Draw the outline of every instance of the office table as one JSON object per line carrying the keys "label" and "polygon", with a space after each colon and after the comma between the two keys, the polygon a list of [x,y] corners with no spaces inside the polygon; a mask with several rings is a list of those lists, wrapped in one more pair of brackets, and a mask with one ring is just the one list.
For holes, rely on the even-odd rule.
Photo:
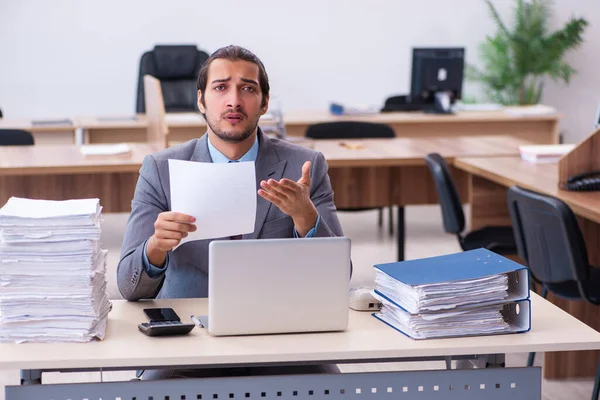
{"label": "office table", "polygon": [[[504,136],[477,137],[467,136],[454,138],[400,138],[344,141],[334,140],[302,140],[297,144],[310,147],[323,153],[330,167],[329,174],[334,192],[335,203],[338,208],[369,208],[398,206],[397,229],[398,260],[404,259],[404,205],[437,204],[437,195],[424,159],[428,153],[439,152],[450,162],[456,157],[516,155],[519,145],[528,143],[516,138]],[[143,157],[154,150],[149,144],[135,143],[131,154],[100,157],[84,157],[74,145],[54,145],[4,148],[0,147],[0,204],[4,204],[11,196],[59,200],[78,198],[99,197],[105,213],[118,212],[130,212],[133,195]],[[467,198],[467,187],[466,174],[453,170],[453,174],[463,199]]]}
{"label": "office table", "polygon": [[[600,267],[600,192],[571,192],[558,189],[559,176],[557,164],[533,164],[522,160],[518,157],[474,158],[457,158],[454,162],[455,168],[470,174],[468,179],[471,188],[469,198],[471,206],[471,225],[473,230],[488,225],[511,226],[506,197],[508,187],[515,185],[559,198],[568,204],[576,215],[585,240],[590,264]],[[547,354],[545,358],[545,377],[550,378],[567,377],[594,376],[600,357],[600,352],[567,353]],[[600,331],[600,308],[584,302],[568,301],[549,294],[548,299],[558,306],[595,329]]]}
{"label": "office table", "polygon": [[[323,110],[311,111],[288,111],[283,116],[287,134],[294,137],[303,137],[308,126],[318,123],[344,121],[360,121],[389,124],[394,130],[397,137],[412,137],[421,138],[466,136],[509,135],[536,143],[559,143],[559,114],[527,116],[512,115],[502,111],[465,111],[452,115],[438,115],[419,112],[395,112],[366,115],[335,115]],[[32,132],[37,144],[73,143],[77,144],[94,143],[146,142],[147,115],[139,114],[127,116],[78,116],[71,118],[72,124],[62,123],[33,124],[30,119],[0,119],[0,129],[24,129]],[[200,136],[206,132],[206,123],[199,113],[168,113],[166,118],[170,133],[170,140],[174,142],[183,142]],[[275,122],[269,117],[261,119],[260,125],[264,127],[272,126]]]}
{"label": "office table", "polygon": [[[76,134],[77,128],[72,122],[68,123],[64,121],[55,120],[50,123],[40,124],[33,123],[36,120],[22,119],[10,119],[0,118],[0,129],[14,129],[25,130],[29,132],[34,136],[34,140],[36,144],[47,144],[66,143],[75,144],[77,135]],[[82,137],[81,130],[79,136]]]}
{"label": "office table", "polygon": [[[343,121],[360,121],[389,124],[394,130],[397,137],[427,138],[438,137],[503,135],[513,136],[536,143],[558,143],[558,114],[523,117],[508,114],[502,111],[459,112],[455,115],[438,115],[419,112],[397,112],[355,116],[343,116],[333,115],[326,111],[291,111],[285,113],[283,118],[288,136],[303,137],[308,126],[317,123]],[[76,118],[77,126],[81,128],[83,133],[82,139],[87,143],[139,142],[145,140],[145,129],[147,125],[145,115],[124,118],[114,117],[83,116]],[[182,113],[178,114],[167,114],[167,123],[169,127],[169,141],[182,142],[201,136],[206,131],[206,123],[199,114]],[[262,119],[261,126],[273,125],[271,120]]]}
{"label": "office table", "polygon": [[104,212],[122,212],[130,210],[134,190],[144,156],[155,151],[155,146],[148,144],[136,143],[131,145],[131,153],[112,156],[83,156],[78,146],[72,145],[17,146],[0,146],[0,204],[4,204],[11,196],[55,200],[65,200],[75,198],[99,198]]}
{"label": "office table", "polygon": [[[135,302],[113,301],[105,340],[80,344],[0,343],[0,369],[21,369],[28,385],[6,387],[6,400],[75,398],[130,399],[182,399],[222,399],[251,397],[320,398],[329,395],[333,398],[390,397],[413,398],[444,399],[536,399],[541,399],[541,374],[539,368],[484,368],[503,366],[503,355],[509,352],[587,350],[600,348],[600,334],[538,296],[532,293],[532,331],[521,334],[413,341],[364,312],[350,311],[349,328],[343,332],[247,336],[239,337],[210,337],[204,329],[196,328],[188,336],[152,338],[138,332],[137,324],[145,320],[142,309],[148,307],[171,307],[181,316],[206,314],[208,307],[207,299],[176,299]],[[397,372],[221,378],[212,378],[160,381],[89,383],[43,385],[42,371],[120,370],[172,368],[177,367],[215,368],[241,366],[269,366],[439,360],[471,359],[481,369],[467,369]]]}

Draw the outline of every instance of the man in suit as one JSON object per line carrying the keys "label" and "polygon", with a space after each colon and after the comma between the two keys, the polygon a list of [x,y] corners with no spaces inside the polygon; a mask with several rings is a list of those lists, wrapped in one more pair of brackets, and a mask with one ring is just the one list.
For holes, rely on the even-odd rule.
{"label": "man in suit", "polygon": [[[251,52],[238,46],[228,46],[214,52],[200,70],[197,84],[199,109],[208,124],[207,133],[201,137],[150,155],[144,159],[133,200],[118,267],[117,282],[121,294],[130,301],[147,298],[183,298],[208,297],[208,247],[210,240],[191,241],[172,251],[186,235],[203,222],[192,217],[171,211],[168,159],[176,159],[200,162],[234,162],[255,161],[257,184],[257,210],[254,232],[240,237],[219,239],[293,238],[343,236],[342,230],[336,214],[326,161],[321,153],[265,136],[258,127],[259,117],[267,112],[269,99],[269,82],[263,63]],[[146,371],[143,379],[155,379],[179,376],[291,373],[335,371],[335,367],[315,368],[300,367],[284,369],[234,369],[203,371]]]}
{"label": "man in suit", "polygon": [[132,210],[126,229],[117,275],[117,281],[120,292],[128,301],[149,298],[181,298],[208,297],[208,240],[186,242],[175,251],[171,251],[188,233],[196,229],[195,224],[203,224],[190,216],[171,212],[168,158],[201,162],[222,162],[255,161],[257,182],[257,210],[254,233],[244,235],[240,239],[271,238],[292,238],[342,236],[342,230],[336,214],[326,161],[321,153],[265,136],[258,127],[259,117],[267,112],[269,99],[269,82],[263,63],[251,52],[238,46],[229,46],[217,50],[201,68],[198,78],[198,106],[208,125],[207,133],[201,137],[147,156],[143,163],[132,203]]}

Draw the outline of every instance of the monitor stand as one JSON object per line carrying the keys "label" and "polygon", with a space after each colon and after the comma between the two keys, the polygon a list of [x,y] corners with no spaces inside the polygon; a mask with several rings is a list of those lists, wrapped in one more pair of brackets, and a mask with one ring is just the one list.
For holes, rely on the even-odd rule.
{"label": "monitor stand", "polygon": [[451,108],[451,98],[449,93],[445,91],[436,92],[434,97],[435,99],[434,103],[433,108],[429,108],[425,110],[425,113],[440,114],[454,114]]}

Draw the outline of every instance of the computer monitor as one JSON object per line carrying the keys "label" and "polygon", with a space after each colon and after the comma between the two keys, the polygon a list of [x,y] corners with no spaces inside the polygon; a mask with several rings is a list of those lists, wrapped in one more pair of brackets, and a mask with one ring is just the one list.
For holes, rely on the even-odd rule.
{"label": "computer monitor", "polygon": [[465,48],[413,48],[412,63],[411,86],[411,103],[434,104],[436,93],[441,92],[448,92],[452,103],[461,98],[462,94],[462,89],[464,69],[464,60]]}

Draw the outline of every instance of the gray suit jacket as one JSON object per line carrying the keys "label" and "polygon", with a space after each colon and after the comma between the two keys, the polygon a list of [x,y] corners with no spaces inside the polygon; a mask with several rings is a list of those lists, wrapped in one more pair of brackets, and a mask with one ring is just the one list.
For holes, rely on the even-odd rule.
{"label": "gray suit jacket", "polygon": [[[128,221],[117,272],[117,284],[122,295],[128,300],[136,300],[144,298],[191,298],[208,296],[208,247],[211,240],[186,242],[169,255],[169,260],[165,273],[157,278],[152,278],[146,273],[143,263],[143,250],[145,241],[154,233],[154,223],[159,213],[171,210],[168,158],[201,162],[211,162],[206,136],[145,156],[132,203],[132,211]],[[327,164],[322,154],[309,149],[263,135],[259,130],[259,151],[256,163],[256,173],[257,191],[261,180],[286,178],[294,180],[300,179],[302,166],[305,161],[311,161],[311,198],[321,217],[315,237],[344,236],[335,209]],[[292,219],[269,202],[257,195],[257,210],[254,233],[243,235],[243,239],[270,238],[292,238],[294,226]]]}

